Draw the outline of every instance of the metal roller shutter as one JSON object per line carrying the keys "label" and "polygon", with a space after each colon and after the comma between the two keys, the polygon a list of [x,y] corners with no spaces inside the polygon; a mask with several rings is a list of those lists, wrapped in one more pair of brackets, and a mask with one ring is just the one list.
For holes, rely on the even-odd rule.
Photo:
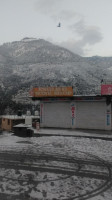
{"label": "metal roller shutter", "polygon": [[51,103],[44,103],[44,121],[43,123],[44,127],[48,127],[63,128],[71,128],[70,108],[70,103],[68,102],[61,102],[63,103],[59,102],[55,102]]}
{"label": "metal roller shutter", "polygon": [[105,122],[106,110],[106,106],[105,102],[97,102],[93,101],[95,102],[77,102],[76,105],[76,128],[91,129],[105,129]]}

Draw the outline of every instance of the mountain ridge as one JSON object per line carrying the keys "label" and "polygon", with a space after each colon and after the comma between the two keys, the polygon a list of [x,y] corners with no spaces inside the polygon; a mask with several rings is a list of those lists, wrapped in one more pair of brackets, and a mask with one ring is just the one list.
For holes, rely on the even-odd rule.
{"label": "mountain ridge", "polygon": [[[62,47],[53,44],[49,42],[42,39],[30,38],[26,37],[19,41],[15,41],[10,43],[6,43],[0,46],[0,93],[4,93],[12,100],[18,102],[23,102],[22,97],[26,95],[27,98],[28,92],[32,87],[59,86],[66,86],[70,85],[77,89],[77,94],[83,94],[81,95],[92,94],[98,94],[98,88],[100,85],[101,79],[105,77],[106,79],[109,78],[111,79],[112,75],[111,69],[112,63],[112,57],[108,58],[103,58],[98,56],[92,57],[82,57]],[[74,88],[74,92],[76,91]]]}

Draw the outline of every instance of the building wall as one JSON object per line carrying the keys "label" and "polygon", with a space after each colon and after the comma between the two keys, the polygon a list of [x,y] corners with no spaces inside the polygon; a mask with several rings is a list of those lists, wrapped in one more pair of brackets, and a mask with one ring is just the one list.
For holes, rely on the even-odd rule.
{"label": "building wall", "polygon": [[112,116],[111,118],[112,112],[112,108],[111,104],[107,105],[106,102],[106,100],[97,101],[91,100],[93,101],[77,101],[73,100],[75,101],[61,102],[57,102],[53,101],[51,102],[42,102],[40,106],[40,126],[42,127],[46,127],[65,128],[70,128],[89,129],[109,130],[112,130]]}
{"label": "building wall", "polygon": [[13,126],[21,123],[25,123],[25,119],[14,119],[6,118],[2,118],[2,121],[1,128],[4,130],[10,131],[13,130]]}
{"label": "building wall", "polygon": [[12,120],[11,119],[3,118],[2,119],[2,123],[1,128],[4,130],[8,130],[9,132],[12,128]]}

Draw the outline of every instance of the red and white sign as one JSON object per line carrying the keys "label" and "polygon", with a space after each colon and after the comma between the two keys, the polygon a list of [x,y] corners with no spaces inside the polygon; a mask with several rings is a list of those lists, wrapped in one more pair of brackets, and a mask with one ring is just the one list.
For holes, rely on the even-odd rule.
{"label": "red and white sign", "polygon": [[106,84],[108,85],[101,85],[101,95],[112,95],[112,85],[110,84]]}
{"label": "red and white sign", "polygon": [[74,125],[75,121],[74,123],[75,117],[75,104],[73,103],[71,104],[71,108],[72,120],[72,126],[74,126]]}
{"label": "red and white sign", "polygon": [[73,119],[75,116],[75,106],[73,106],[75,105],[71,106],[72,116]]}

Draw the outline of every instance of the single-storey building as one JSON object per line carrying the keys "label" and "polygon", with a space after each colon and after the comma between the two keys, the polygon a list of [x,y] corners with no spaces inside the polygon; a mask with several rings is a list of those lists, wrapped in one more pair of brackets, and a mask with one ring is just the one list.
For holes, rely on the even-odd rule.
{"label": "single-storey building", "polygon": [[112,130],[112,105],[111,101],[108,105],[106,97],[96,96],[80,96],[78,97],[73,97],[71,100],[70,98],[60,99],[51,98],[47,99],[41,99],[40,106],[40,127],[65,128],[80,129],[93,129],[108,130]]}
{"label": "single-storey building", "polygon": [[24,123],[25,121],[25,116],[11,115],[4,115],[3,117],[2,115],[1,129],[4,130],[10,131],[14,128],[12,127],[20,123]]}
{"label": "single-storey building", "polygon": [[[72,95],[72,93],[67,93],[67,89],[66,91],[66,95],[61,95],[61,92],[56,92],[59,90],[56,88],[52,89],[52,88],[37,88],[32,91],[31,96],[32,100],[40,100],[40,127],[51,128],[62,128],[83,129],[91,129],[108,130],[112,130],[112,94],[108,94],[107,92],[106,96],[104,91],[104,93],[100,95],[80,96]],[[63,87],[60,91],[64,91]]]}
{"label": "single-storey building", "polygon": [[[1,124],[1,128],[2,130],[11,131],[13,130],[13,127],[19,124],[25,124],[25,120],[27,117],[27,115],[17,116],[19,115],[4,115],[0,118],[2,118]],[[32,119],[32,124],[36,119],[38,121],[39,120],[39,116],[33,116],[33,115],[29,117]]]}

